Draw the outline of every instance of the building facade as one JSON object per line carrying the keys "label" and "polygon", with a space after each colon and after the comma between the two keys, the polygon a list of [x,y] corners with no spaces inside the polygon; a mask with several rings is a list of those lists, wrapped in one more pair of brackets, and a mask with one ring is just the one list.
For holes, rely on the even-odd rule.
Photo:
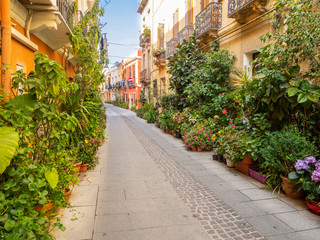
{"label": "building facade", "polygon": [[112,67],[108,68],[105,72],[105,81],[102,87],[103,101],[108,102],[114,101],[121,98],[120,97],[119,86],[120,86],[122,78],[122,63],[116,62]]}
{"label": "building facade", "polygon": [[141,70],[141,52],[142,51],[138,50],[137,51],[122,61],[122,79],[120,84],[121,88],[121,98],[123,102],[128,103],[129,107],[129,109],[134,105],[138,108],[140,108],[139,98],[141,90],[140,74]]}
{"label": "building facade", "polygon": [[1,34],[1,58],[2,66],[1,85],[3,88],[3,92],[11,97],[15,94],[11,92],[11,74],[17,70],[21,70],[27,74],[34,68],[33,57],[36,52],[41,52],[49,56],[50,59],[59,62],[65,70],[68,76],[72,79],[74,74],[73,57],[69,51],[70,44],[67,34],[71,33],[74,25],[79,21],[88,8],[93,7],[94,0],[84,0],[78,1],[78,11],[74,20],[72,16],[72,0],[1,0],[0,4]]}
{"label": "building facade", "polygon": [[[273,0],[178,0],[174,1],[164,0],[141,0],[138,10],[141,16],[141,28],[140,45],[142,49],[142,83],[153,95],[155,100],[159,100],[163,94],[168,93],[169,80],[170,76],[166,64],[168,59],[173,56],[177,46],[194,34],[197,40],[198,45],[201,50],[208,51],[212,42],[218,42],[221,48],[227,48],[236,59],[234,66],[239,69],[245,68],[252,69],[250,62],[258,56],[258,49],[263,47],[263,43],[258,39],[262,35],[274,31],[269,19],[265,15],[273,11]],[[148,44],[144,40],[146,35],[145,30],[147,27],[149,32]]]}

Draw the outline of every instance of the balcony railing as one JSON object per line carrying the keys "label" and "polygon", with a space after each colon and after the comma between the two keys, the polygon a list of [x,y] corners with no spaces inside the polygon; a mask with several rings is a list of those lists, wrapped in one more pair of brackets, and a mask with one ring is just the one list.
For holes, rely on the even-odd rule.
{"label": "balcony railing", "polygon": [[184,40],[188,40],[190,36],[194,33],[194,26],[192,25],[187,25],[178,33],[178,37],[177,39],[178,43],[182,44]]}
{"label": "balcony railing", "polygon": [[178,42],[177,43],[177,38],[173,38],[168,42],[166,44],[166,58],[168,58],[174,55],[175,50]]}
{"label": "balcony railing", "polygon": [[151,79],[150,72],[150,70],[149,69],[145,69],[141,71],[140,74],[140,82],[145,85],[149,84]]}
{"label": "balcony railing", "polygon": [[196,16],[195,23],[195,34],[197,39],[206,33],[212,31],[216,31],[221,27],[222,23],[222,3],[212,2]]}
{"label": "balcony railing", "polygon": [[264,8],[267,2],[267,0],[229,0],[228,5],[228,17],[232,18],[236,16],[235,15],[239,14],[240,15],[244,15],[250,13],[250,10],[252,10],[253,3],[256,3],[254,10],[256,12],[264,12],[265,10]]}
{"label": "balcony railing", "polygon": [[150,43],[151,39],[151,35],[149,31],[146,31],[140,35],[140,47],[144,48],[144,46],[145,48],[147,44]]}
{"label": "balcony railing", "polygon": [[136,87],[136,85],[135,78],[131,78],[133,79],[128,80],[128,86],[131,87]]}
{"label": "balcony railing", "polygon": [[71,30],[73,30],[73,21],[72,12],[73,14],[72,6],[65,0],[57,0],[57,2],[56,3],[59,8],[59,10],[61,14],[65,20]]}

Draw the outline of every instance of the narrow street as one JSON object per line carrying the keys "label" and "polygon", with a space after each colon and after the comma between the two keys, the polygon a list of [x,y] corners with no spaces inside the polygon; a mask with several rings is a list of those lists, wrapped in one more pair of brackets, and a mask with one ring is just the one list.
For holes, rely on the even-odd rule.
{"label": "narrow street", "polygon": [[56,231],[54,234],[58,240],[70,239],[79,240],[91,239],[98,240],[164,240],[259,239],[281,240],[286,239],[312,240],[319,239],[320,231],[320,225],[319,218],[308,211],[304,201],[289,199],[283,195],[278,196],[270,191],[264,189],[264,185],[237,171],[226,167],[223,163],[212,161],[212,152],[196,152],[186,151],[182,141],[164,133],[153,124],[148,124],[143,120],[136,117],[134,112],[107,105],[107,115],[108,121],[107,134],[108,138],[99,153],[100,163],[95,169],[88,172],[81,184],[74,189],[70,201],[74,208],[65,210],[64,216],[74,216],[74,221],[61,218],[68,229],[64,232]]}

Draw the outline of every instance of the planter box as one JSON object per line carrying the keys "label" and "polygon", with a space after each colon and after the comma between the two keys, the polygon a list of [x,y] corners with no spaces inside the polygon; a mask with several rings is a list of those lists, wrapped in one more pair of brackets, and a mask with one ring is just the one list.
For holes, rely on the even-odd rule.
{"label": "planter box", "polygon": [[249,174],[251,177],[264,184],[266,183],[267,176],[260,175],[256,168],[252,167],[250,167],[249,170]]}
{"label": "planter box", "polygon": [[254,162],[250,155],[251,154],[245,154],[245,158],[240,162],[236,164],[235,168],[239,171],[247,175],[249,175],[249,168]]}

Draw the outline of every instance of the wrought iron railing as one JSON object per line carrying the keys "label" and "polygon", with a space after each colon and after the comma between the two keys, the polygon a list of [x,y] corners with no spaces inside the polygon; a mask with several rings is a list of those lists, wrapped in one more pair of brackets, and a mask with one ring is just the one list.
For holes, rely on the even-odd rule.
{"label": "wrought iron railing", "polygon": [[150,83],[150,78],[151,80],[150,76],[150,72],[149,69],[145,69],[141,71],[140,74],[140,81],[142,84],[146,84]]}
{"label": "wrought iron railing", "polygon": [[205,33],[210,30],[217,30],[221,27],[222,23],[222,3],[212,2],[197,15],[195,21],[195,34],[197,38],[201,36]]}
{"label": "wrought iron railing", "polygon": [[128,86],[131,87],[135,87],[136,85],[135,78],[131,78],[133,79],[130,81],[128,79]]}
{"label": "wrought iron railing", "polygon": [[178,42],[177,43],[177,38],[173,38],[168,42],[166,44],[166,58],[168,58],[174,55],[175,50]]}
{"label": "wrought iron railing", "polygon": [[178,34],[177,39],[178,43],[182,44],[184,40],[188,40],[190,36],[194,33],[194,29],[193,25],[186,25]]}
{"label": "wrought iron railing", "polygon": [[56,3],[59,8],[59,10],[61,14],[65,20],[71,30],[73,30],[73,21],[72,12],[73,14],[72,6],[65,0],[57,0],[57,2]]}
{"label": "wrought iron railing", "polygon": [[250,3],[254,1],[255,0],[229,0],[228,3],[228,16],[230,16],[244,7]]}

